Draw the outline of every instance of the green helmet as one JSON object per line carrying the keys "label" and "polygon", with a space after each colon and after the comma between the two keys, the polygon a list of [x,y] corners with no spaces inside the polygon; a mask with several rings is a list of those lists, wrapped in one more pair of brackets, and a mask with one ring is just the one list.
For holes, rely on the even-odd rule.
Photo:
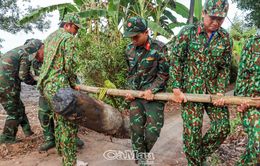
{"label": "green helmet", "polygon": [[132,37],[147,30],[147,21],[144,19],[140,17],[132,17],[128,19],[126,25],[124,29],[124,37]]}
{"label": "green helmet", "polygon": [[81,27],[80,22],[79,16],[78,15],[74,13],[75,14],[70,13],[66,15],[65,15],[62,21],[68,23],[72,23],[76,25],[76,26],[80,28]]}
{"label": "green helmet", "polygon": [[43,44],[41,40],[32,38],[33,39],[27,39],[25,43],[24,44],[26,47],[27,45],[28,51],[29,53],[33,53],[38,51],[41,47]]}
{"label": "green helmet", "polygon": [[203,10],[206,11],[209,16],[224,17],[228,16],[227,15],[228,10],[229,6],[228,0],[206,0],[204,6]]}

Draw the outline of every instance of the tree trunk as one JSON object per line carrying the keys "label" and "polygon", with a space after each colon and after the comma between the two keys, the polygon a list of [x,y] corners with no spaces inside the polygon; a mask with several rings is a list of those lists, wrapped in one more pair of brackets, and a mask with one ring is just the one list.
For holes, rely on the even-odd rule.
{"label": "tree trunk", "polygon": [[193,24],[193,18],[194,8],[195,0],[191,0],[190,3],[189,17],[188,22],[189,24]]}

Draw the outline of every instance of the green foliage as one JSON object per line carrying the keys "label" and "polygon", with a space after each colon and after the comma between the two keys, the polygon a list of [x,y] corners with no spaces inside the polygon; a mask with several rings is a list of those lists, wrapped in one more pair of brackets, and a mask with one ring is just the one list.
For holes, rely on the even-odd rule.
{"label": "green foliage", "polygon": [[[80,68],[80,76],[82,80],[82,83],[87,85],[101,87],[112,88],[110,87],[124,88],[126,83],[127,67],[125,56],[125,49],[129,41],[128,41],[121,37],[121,34],[112,30],[108,30],[104,32],[102,32],[98,35],[94,33],[88,33],[87,34],[85,30],[81,30],[79,33],[80,42],[79,43]],[[125,103],[123,98],[118,98],[108,97],[103,100],[107,103],[110,104],[119,109],[123,109]]]}
{"label": "green foliage", "polygon": [[76,5],[80,6],[84,4],[84,0],[73,0],[73,1]]}
{"label": "green foliage", "polygon": [[232,21],[233,23],[230,30],[230,33],[234,40],[239,41],[241,38],[242,40],[254,35],[255,35],[256,31],[256,27],[252,26],[248,26],[244,20],[245,19],[241,19],[241,17],[237,16],[235,16]]}
{"label": "green foliage", "polygon": [[195,0],[194,13],[195,16],[198,21],[201,21],[202,19],[202,0]]}
{"label": "green foliage", "polygon": [[59,10],[60,14],[60,19],[62,19],[65,14],[69,12],[77,12],[82,18],[86,19],[85,22],[87,21],[87,27],[91,32],[92,30],[93,23],[97,31],[100,23],[100,19],[104,18],[109,19],[109,22],[113,24],[113,26],[120,28],[122,22],[125,22],[128,17],[138,15],[146,19],[150,22],[148,26],[153,32],[153,36],[156,37],[159,35],[162,35],[169,39],[173,33],[171,27],[176,27],[184,24],[177,21],[176,17],[170,12],[173,11],[185,18],[188,18],[188,10],[185,6],[180,3],[170,0],[140,0],[136,1],[122,0],[111,0],[107,3],[102,1],[93,0],[89,1],[85,0],[74,0],[74,3],[68,3],[53,5],[47,7],[41,8],[30,14],[26,16],[19,22],[23,25],[32,21],[39,17],[43,14],[51,12],[55,10]]}
{"label": "green foliage", "polygon": [[244,21],[245,20],[243,20],[237,16],[235,16],[232,22],[234,22],[233,23],[230,29],[230,34],[233,40],[233,46],[232,59],[231,74],[230,78],[230,82],[233,83],[236,81],[238,68],[240,57],[244,44],[246,40],[247,39],[252,36],[255,35],[256,31],[256,28],[254,27],[248,27]]}
{"label": "green foliage", "polygon": [[164,36],[169,37],[170,33],[169,35],[169,31],[164,30],[161,26],[158,26],[158,24],[152,21],[148,20],[148,24],[149,28],[150,28],[154,31],[152,32],[159,32],[159,34]]}
{"label": "green foliage", "polygon": [[[173,33],[172,29],[173,25],[175,27],[181,26],[182,24],[181,22],[177,22],[177,18],[173,15],[173,11],[185,18],[188,18],[189,14],[189,11],[187,7],[182,4],[175,1],[167,0],[159,0],[155,1],[149,1],[150,5],[147,5],[148,7],[147,11],[150,11],[143,17],[150,21],[149,22],[149,27],[154,33],[154,38],[158,36],[159,35],[161,35],[167,38],[168,38],[175,34]],[[152,22],[150,19],[148,18],[152,18]]]}
{"label": "green foliage", "polygon": [[237,76],[238,70],[238,66],[240,58],[240,54],[243,47],[243,43],[245,42],[239,41],[234,40],[233,47],[232,57],[231,68],[230,79],[230,83],[235,83]]}
{"label": "green foliage", "polygon": [[71,11],[69,12],[74,12],[76,11],[77,12],[78,10],[75,6],[70,4],[71,3],[65,3],[63,4],[54,5],[50,6],[41,8],[32,12],[28,15],[22,18],[19,22],[20,25],[23,25],[29,22],[33,21],[37,19],[43,14],[45,14],[56,10],[60,10],[64,8],[66,8],[68,12]]}
{"label": "green foliage", "polygon": [[254,25],[259,28],[260,28],[260,11],[259,13],[260,9],[260,5],[259,1],[255,0],[232,0],[232,2],[236,2],[239,9],[247,11],[248,13],[245,20],[249,21],[248,22],[248,25],[252,26],[253,25]]}
{"label": "green foliage", "polygon": [[109,80],[113,82],[116,87],[121,87],[125,84],[126,68],[126,64],[124,55],[124,51],[127,43],[125,40],[115,40],[110,36],[108,34],[102,33],[98,36],[93,33],[91,34],[81,31],[80,37],[79,50],[81,66],[81,73],[85,80],[83,81],[88,85],[103,86],[105,80]]}
{"label": "green foliage", "polygon": [[[0,30],[6,31],[7,32],[14,33],[18,32],[22,30],[27,33],[27,32],[31,32],[36,29],[40,30],[41,31],[48,29],[50,25],[50,21],[44,19],[46,15],[44,15],[44,14],[40,16],[35,20],[30,22],[30,24],[23,25],[19,25],[18,23],[19,19],[23,16],[25,12],[28,13],[35,11],[35,9],[31,7],[28,3],[25,6],[23,10],[19,7],[18,0],[0,0],[0,22],[1,22],[0,26]],[[0,43],[4,40],[0,38]],[[24,4],[26,4],[25,2],[29,0],[24,0]],[[0,46],[1,48],[1,44]]]}
{"label": "green foliage", "polygon": [[189,16],[189,11],[186,6],[183,5],[183,4],[176,2],[174,3],[176,3],[176,7],[175,12],[185,18],[188,18]]}
{"label": "green foliage", "polygon": [[21,25],[18,24],[19,19],[23,16],[25,11],[26,12],[30,13],[36,10],[29,5],[23,10],[20,8],[18,3],[17,0],[6,0],[2,1],[2,0],[0,2],[0,20],[1,24],[0,25],[0,29],[8,32],[15,33],[19,31],[24,30],[25,32],[29,32],[33,30],[34,28],[43,31],[44,29],[48,29],[49,27],[50,22],[48,21],[44,21],[45,15],[39,16],[37,20],[31,21],[31,24]]}

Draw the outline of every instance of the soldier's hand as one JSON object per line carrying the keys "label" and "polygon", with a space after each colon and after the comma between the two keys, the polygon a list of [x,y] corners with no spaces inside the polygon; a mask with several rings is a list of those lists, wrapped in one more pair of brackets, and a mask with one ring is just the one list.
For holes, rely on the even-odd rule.
{"label": "soldier's hand", "polygon": [[39,76],[33,76],[33,78],[36,82],[37,81],[39,80]]}
{"label": "soldier's hand", "polygon": [[249,107],[249,104],[245,102],[241,104],[242,105],[237,106],[237,110],[238,112],[242,112],[246,111]]}
{"label": "soldier's hand", "polygon": [[[224,106],[225,104],[225,100],[222,98],[219,99],[213,102],[213,105],[216,106]],[[215,94],[219,96],[224,96],[224,94],[220,93]]]}
{"label": "soldier's hand", "polygon": [[145,100],[149,100],[150,101],[154,99],[154,93],[153,95],[152,90],[148,89],[150,90],[147,90],[141,93],[140,96],[141,97],[145,99]]}
{"label": "soldier's hand", "polygon": [[127,93],[125,97],[125,100],[131,101],[135,99],[136,98],[129,93]]}
{"label": "soldier's hand", "polygon": [[178,88],[174,89],[173,88],[173,93],[172,100],[175,102],[180,103],[185,102],[183,103],[187,102],[187,99],[183,92]]}
{"label": "soldier's hand", "polygon": [[74,88],[72,89],[79,91],[80,90],[80,86],[76,86],[78,85],[74,86]]}

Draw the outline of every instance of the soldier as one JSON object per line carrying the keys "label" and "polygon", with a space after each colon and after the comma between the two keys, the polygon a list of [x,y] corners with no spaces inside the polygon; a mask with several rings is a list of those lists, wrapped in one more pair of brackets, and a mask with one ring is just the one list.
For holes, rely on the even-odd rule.
{"label": "soldier", "polygon": [[16,133],[20,124],[25,135],[29,136],[33,134],[27,117],[25,111],[24,105],[20,98],[21,84],[22,81],[30,85],[34,85],[37,83],[32,76],[30,70],[31,63],[29,55],[36,53],[36,58],[40,61],[43,57],[43,53],[44,45],[40,40],[36,39],[31,39],[26,41],[24,45],[16,48],[8,52],[1,57],[0,66],[0,100],[2,105],[6,111],[8,116],[6,120],[2,135],[0,135],[0,143],[14,143],[16,140]]}
{"label": "soldier", "polygon": [[[44,97],[42,93],[43,92],[40,92],[39,103],[38,118],[40,122],[41,126],[43,130],[44,139],[44,143],[39,147],[39,151],[46,151],[50,149],[51,148],[55,147],[54,128],[54,122],[52,112],[50,107],[47,101]],[[32,62],[32,66],[31,71],[32,69],[35,78],[36,78],[40,75],[40,71],[42,64],[43,60],[42,62],[37,61],[37,59],[34,59]]]}
{"label": "soldier", "polygon": [[133,17],[128,20],[125,28],[124,37],[129,37],[132,39],[132,43],[127,46],[126,53],[126,58],[128,65],[128,75],[127,80],[129,89],[136,90],[142,90],[144,91],[141,96],[145,99],[136,99],[130,94],[126,94],[126,100],[131,101],[130,106],[130,122],[132,146],[135,154],[136,162],[143,164],[145,156],[141,156],[149,152],[152,148],[160,134],[160,131],[164,122],[164,102],[158,101],[153,101],[154,94],[160,92],[165,91],[166,87],[166,83],[168,79],[169,65],[166,59],[167,53],[166,46],[162,43],[149,37],[148,33],[146,20],[139,17]]}
{"label": "soldier", "polygon": [[[45,50],[44,48],[45,58],[41,70],[41,72],[37,86],[47,100],[49,105],[52,109],[51,101],[53,97],[58,90],[62,88],[70,87],[79,90],[78,86],[76,86],[76,79],[77,77],[75,73],[77,68],[77,59],[76,55],[77,51],[76,49],[74,36],[76,35],[80,26],[79,23],[79,18],[74,14],[67,14],[64,19],[64,27],[59,29],[48,36],[45,42]],[[56,124],[55,133],[55,139],[56,147],[58,152],[62,157],[62,164],[68,166],[76,164],[76,138],[78,130],[78,126],[66,120],[60,115],[55,115]]]}
{"label": "soldier", "polygon": [[247,103],[244,103],[237,107],[237,111],[241,112],[244,129],[248,136],[248,141],[247,148],[245,152],[241,157],[241,158],[237,163],[237,165],[253,165],[260,164],[260,100],[259,101],[260,94],[260,33],[258,35],[249,39],[245,45],[242,52],[241,57],[236,84],[235,91],[235,95],[239,96],[252,97],[258,98],[259,104],[257,107],[249,107]]}
{"label": "soldier", "polygon": [[[40,92],[39,103],[38,118],[40,122],[41,126],[43,130],[44,139],[44,143],[39,147],[39,151],[46,151],[54,147],[55,147],[54,127],[54,121],[52,112],[47,100],[44,98],[43,93]],[[34,77],[36,77],[37,78],[40,74],[40,69],[42,65],[43,60],[42,58],[39,62],[38,58],[33,58],[32,61],[31,69],[33,72]],[[77,137],[77,145],[80,149],[84,144],[84,142]],[[62,23],[63,25],[65,24],[63,23]]]}
{"label": "soldier", "polygon": [[[55,143],[54,128],[55,128],[54,123],[53,113],[46,98],[44,96],[42,92],[40,92],[41,94],[39,98],[39,103],[38,118],[40,122],[41,126],[43,130],[44,139],[44,143],[41,145],[40,146],[38,150],[41,151],[46,151],[50,149],[55,147]],[[82,148],[84,146],[84,142],[77,137],[76,139],[76,143],[78,148]],[[39,73],[39,64],[36,62],[34,65],[34,70],[37,68],[38,71],[35,71],[35,73]],[[35,74],[38,76],[39,76],[39,74]]]}
{"label": "soldier", "polygon": [[[180,103],[184,102],[181,107],[183,122],[183,136],[184,150],[189,165],[202,165],[203,162],[206,162],[206,157],[211,155],[222,143],[230,132],[229,113],[227,107],[218,107],[224,105],[224,100],[221,99],[212,104],[208,104],[187,102],[187,101],[183,93],[210,94],[224,95],[226,87],[228,83],[231,63],[232,40],[230,39],[229,35],[221,26],[227,14],[229,5],[227,0],[206,0],[203,9],[203,22],[197,24],[185,26],[178,35],[172,51],[172,59],[170,69],[170,75],[173,81],[172,85],[174,96],[173,100]],[[202,126],[204,109],[210,118],[210,128],[202,138]]]}

